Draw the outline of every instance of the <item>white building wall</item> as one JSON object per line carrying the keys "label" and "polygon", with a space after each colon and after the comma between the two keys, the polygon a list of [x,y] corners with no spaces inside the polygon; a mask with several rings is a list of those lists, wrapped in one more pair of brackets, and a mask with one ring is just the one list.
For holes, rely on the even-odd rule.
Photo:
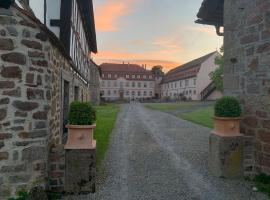
{"label": "white building wall", "polygon": [[175,100],[179,98],[180,94],[182,94],[189,99],[196,100],[198,100],[196,88],[197,82],[197,78],[195,77],[191,77],[193,78],[189,78],[171,82],[163,84],[162,85],[162,98],[164,98],[168,97],[173,100]]}
{"label": "white building wall", "polygon": [[[101,80],[101,92],[104,94],[101,96],[107,100],[118,100],[120,97],[120,91],[122,90],[124,95],[124,99],[127,100],[138,99],[153,98],[155,94],[155,80],[151,81],[131,80],[127,80],[121,77],[116,80]],[[133,84],[134,82],[134,86],[133,88]]]}
{"label": "white building wall", "polygon": [[197,86],[196,90],[197,90],[198,99],[202,98],[200,96],[200,95],[203,90],[212,82],[210,78],[209,74],[217,68],[218,68],[218,65],[215,64],[215,59],[219,54],[218,52],[214,54],[211,57],[201,64],[201,67],[197,75]]}

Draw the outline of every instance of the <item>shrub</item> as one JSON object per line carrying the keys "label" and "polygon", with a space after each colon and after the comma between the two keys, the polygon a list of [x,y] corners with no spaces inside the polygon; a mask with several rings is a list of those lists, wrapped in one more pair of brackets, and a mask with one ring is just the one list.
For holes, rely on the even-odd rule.
{"label": "shrub", "polygon": [[239,101],[234,97],[230,97],[226,96],[228,97],[223,97],[217,101],[214,108],[215,112],[215,116],[218,117],[240,117],[241,115],[241,107]]}
{"label": "shrub", "polygon": [[69,124],[74,125],[92,125],[96,120],[96,112],[94,108],[92,107],[90,103],[86,102],[81,102],[75,101],[70,104],[69,115],[68,120],[69,118]]}

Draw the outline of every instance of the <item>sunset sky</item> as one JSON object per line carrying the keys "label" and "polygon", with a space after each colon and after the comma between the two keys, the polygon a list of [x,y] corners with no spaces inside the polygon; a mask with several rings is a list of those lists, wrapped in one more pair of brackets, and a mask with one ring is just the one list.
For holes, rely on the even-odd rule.
{"label": "sunset sky", "polygon": [[196,16],[201,4],[202,0],[93,0],[95,12],[95,17],[97,33],[98,54],[93,55],[94,61],[100,64],[104,62],[126,62],[142,64],[147,64],[148,68],[158,64],[164,66],[165,71],[198,57],[216,50],[222,46],[223,38],[216,35],[214,27],[195,24]]}

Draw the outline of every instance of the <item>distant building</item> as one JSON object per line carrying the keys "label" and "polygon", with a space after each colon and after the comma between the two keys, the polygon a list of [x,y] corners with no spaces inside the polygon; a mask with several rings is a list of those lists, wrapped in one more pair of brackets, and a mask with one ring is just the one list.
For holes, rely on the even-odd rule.
{"label": "distant building", "polygon": [[105,63],[100,65],[102,73],[101,80],[101,96],[106,100],[136,100],[154,98],[155,96],[155,77],[151,71],[147,70],[145,66],[141,66],[133,64],[119,64]]}
{"label": "distant building", "polygon": [[219,54],[218,52],[214,52],[194,60],[178,67],[169,71],[164,77],[161,84],[161,98],[165,99],[178,100],[184,99],[195,100],[214,100],[219,98],[223,95],[221,92],[216,90],[209,76],[210,72],[214,71],[218,66],[214,64],[215,59]]}

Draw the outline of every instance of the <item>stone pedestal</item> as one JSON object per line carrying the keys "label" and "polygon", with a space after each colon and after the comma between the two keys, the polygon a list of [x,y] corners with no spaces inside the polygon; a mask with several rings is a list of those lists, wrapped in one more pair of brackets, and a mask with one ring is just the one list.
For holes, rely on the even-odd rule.
{"label": "stone pedestal", "polygon": [[217,135],[212,133],[210,136],[209,141],[209,167],[210,171],[214,176],[228,178],[239,178],[243,177],[243,158],[244,140],[244,136],[241,135],[237,136],[231,136],[229,137]]}
{"label": "stone pedestal", "polygon": [[91,193],[95,192],[96,172],[96,149],[92,149],[80,150],[75,149],[69,150],[67,148],[66,153],[66,168],[65,187],[65,191],[68,193]]}

